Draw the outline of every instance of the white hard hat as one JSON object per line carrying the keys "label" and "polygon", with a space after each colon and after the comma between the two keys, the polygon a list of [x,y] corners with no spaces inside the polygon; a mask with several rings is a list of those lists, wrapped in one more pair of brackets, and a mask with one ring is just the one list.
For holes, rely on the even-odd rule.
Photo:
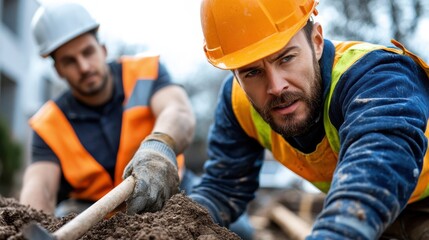
{"label": "white hard hat", "polygon": [[53,2],[42,6],[37,10],[32,19],[32,30],[39,49],[39,54],[43,57],[47,57],[55,50],[62,45],[80,35],[89,31],[98,29],[99,24],[89,13],[84,7],[76,3],[70,2],[61,2],[63,3]]}

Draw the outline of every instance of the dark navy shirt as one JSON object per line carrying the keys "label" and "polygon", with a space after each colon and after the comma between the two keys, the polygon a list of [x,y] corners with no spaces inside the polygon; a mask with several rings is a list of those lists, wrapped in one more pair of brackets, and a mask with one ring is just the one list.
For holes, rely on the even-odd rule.
{"label": "dark navy shirt", "polygon": [[[124,95],[122,81],[122,65],[116,61],[108,64],[113,77],[114,85],[114,91],[111,99],[103,105],[95,107],[88,106],[74,98],[69,90],[60,96],[55,102],[63,112],[73,128],[82,144],[89,153],[103,166],[113,179],[120,138],[121,130]],[[51,161],[59,164],[59,159],[51,149],[40,137],[37,133],[33,131],[32,154],[32,162],[45,161]],[[151,95],[163,87],[173,84],[166,68],[160,63],[159,68],[158,78],[152,86]],[[71,187],[62,175],[59,197],[59,201],[65,198],[71,189]]]}

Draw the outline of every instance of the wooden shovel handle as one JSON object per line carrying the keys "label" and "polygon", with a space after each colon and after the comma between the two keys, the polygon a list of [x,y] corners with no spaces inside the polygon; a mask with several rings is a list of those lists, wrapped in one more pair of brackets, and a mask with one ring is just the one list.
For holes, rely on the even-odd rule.
{"label": "wooden shovel handle", "polygon": [[291,239],[302,240],[311,233],[311,227],[308,223],[291,211],[285,207],[279,204],[274,204],[269,213],[269,217],[280,226],[283,231],[291,237]]}
{"label": "wooden shovel handle", "polygon": [[61,240],[73,240],[77,239],[87,232],[90,228],[106,216],[110,212],[112,211],[129,197],[133,191],[135,184],[135,179],[133,176],[129,176],[121,183],[92,205],[69,222],[52,234],[56,239]]}

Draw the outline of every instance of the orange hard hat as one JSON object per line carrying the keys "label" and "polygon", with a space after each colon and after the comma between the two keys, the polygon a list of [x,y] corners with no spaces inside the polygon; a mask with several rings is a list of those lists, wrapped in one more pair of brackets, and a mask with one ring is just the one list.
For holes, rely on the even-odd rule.
{"label": "orange hard hat", "polygon": [[235,69],[246,65],[265,57],[278,51],[285,46],[294,35],[305,25],[312,14],[317,15],[316,5],[318,4],[318,0],[203,0],[201,6],[201,23],[203,32],[205,39],[204,50],[207,58],[210,63],[215,66],[222,69]]}

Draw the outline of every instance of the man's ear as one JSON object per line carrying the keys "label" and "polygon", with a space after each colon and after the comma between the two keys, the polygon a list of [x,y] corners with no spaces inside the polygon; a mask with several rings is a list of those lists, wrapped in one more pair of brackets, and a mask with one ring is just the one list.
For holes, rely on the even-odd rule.
{"label": "man's ear", "polygon": [[57,61],[54,60],[54,61],[53,65],[59,77],[60,76],[62,78],[64,78],[63,75],[62,75],[59,67]]}
{"label": "man's ear", "polygon": [[320,60],[321,56],[322,56],[324,44],[323,31],[321,24],[316,22],[313,26],[312,37],[312,41],[315,53],[317,60]]}
{"label": "man's ear", "polygon": [[106,58],[107,58],[107,56],[108,52],[105,44],[102,44],[102,48]]}

